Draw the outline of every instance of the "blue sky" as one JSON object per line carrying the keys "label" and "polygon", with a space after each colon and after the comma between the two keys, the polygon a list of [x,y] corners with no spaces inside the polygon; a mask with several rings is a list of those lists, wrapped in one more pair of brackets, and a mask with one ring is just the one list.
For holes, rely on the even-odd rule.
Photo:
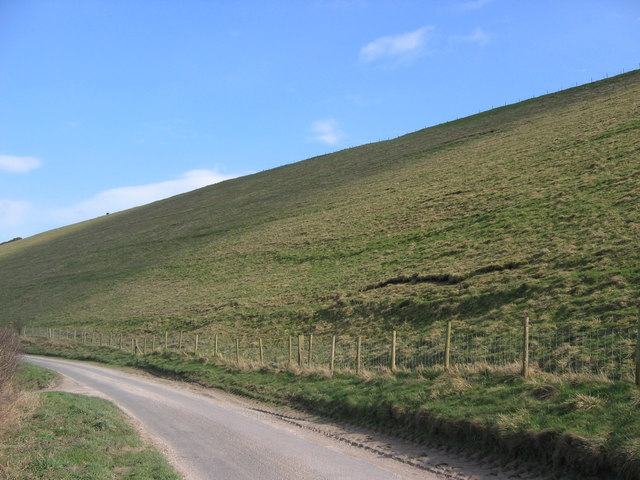
{"label": "blue sky", "polygon": [[0,0],[0,241],[21,237],[149,202],[220,181],[372,141],[382,140],[498,106],[640,67],[640,2],[636,0],[452,0],[448,1],[302,0],[281,1],[147,0]]}

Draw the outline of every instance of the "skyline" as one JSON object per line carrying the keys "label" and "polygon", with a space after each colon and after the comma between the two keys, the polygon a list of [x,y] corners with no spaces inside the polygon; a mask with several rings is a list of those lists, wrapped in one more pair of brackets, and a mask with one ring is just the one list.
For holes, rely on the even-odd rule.
{"label": "skyline", "polygon": [[99,0],[9,0],[0,5],[0,119],[0,243],[146,203],[221,181],[366,143],[384,140],[476,113],[638,68],[640,59],[640,6],[631,1],[538,2],[534,5],[496,0],[415,2],[336,1],[247,3],[193,1],[188,8],[176,1],[111,2]]}

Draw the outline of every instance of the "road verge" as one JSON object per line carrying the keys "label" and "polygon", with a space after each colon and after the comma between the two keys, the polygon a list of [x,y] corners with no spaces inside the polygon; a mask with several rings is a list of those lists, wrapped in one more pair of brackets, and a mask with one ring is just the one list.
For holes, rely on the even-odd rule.
{"label": "road verge", "polygon": [[152,478],[160,480],[176,480],[180,478],[158,451],[142,440],[130,423],[129,419],[115,406],[104,399],[54,391],[40,391],[52,381],[56,374],[44,368],[24,363],[19,366],[16,383],[21,391],[21,399],[13,413],[21,418],[16,420],[0,446],[0,478],[44,478],[55,480],[82,478],[102,479],[121,478]]}

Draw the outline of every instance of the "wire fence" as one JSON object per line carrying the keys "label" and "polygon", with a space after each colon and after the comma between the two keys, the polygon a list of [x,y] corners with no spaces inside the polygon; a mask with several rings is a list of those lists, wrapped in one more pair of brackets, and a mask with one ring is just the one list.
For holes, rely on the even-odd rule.
{"label": "wire fence", "polygon": [[136,355],[144,355],[154,352],[178,351],[187,354],[215,357],[229,363],[262,365],[276,367],[325,368],[334,371],[418,370],[423,368],[483,365],[499,367],[521,363],[525,376],[528,368],[551,373],[575,373],[596,374],[612,379],[638,380],[637,373],[640,367],[640,330],[635,327],[606,328],[581,332],[529,330],[528,321],[525,330],[514,328],[491,335],[481,335],[460,330],[452,331],[450,323],[444,328],[426,335],[390,333],[387,338],[371,340],[361,336],[302,335],[279,338],[243,335],[239,336],[177,332],[166,332],[154,335],[134,336],[109,332],[82,331],[69,329],[29,327],[23,329],[23,336],[39,337],[121,349]]}

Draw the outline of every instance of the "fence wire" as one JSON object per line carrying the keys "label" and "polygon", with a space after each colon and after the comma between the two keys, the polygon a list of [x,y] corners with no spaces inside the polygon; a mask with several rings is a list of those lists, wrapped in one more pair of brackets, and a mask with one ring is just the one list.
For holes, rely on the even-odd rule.
{"label": "fence wire", "polygon": [[[397,369],[415,370],[446,365],[446,329],[423,335],[397,333],[395,344],[392,338],[372,339],[342,335],[302,335],[279,338],[252,336],[233,336],[218,334],[198,334],[179,332],[168,332],[140,336],[81,330],[34,327],[26,327],[22,335],[75,342],[90,346],[118,348],[136,354],[173,351],[221,358],[228,362],[239,362],[277,366],[296,366],[300,368],[324,368],[342,371]],[[532,331],[529,336],[529,364],[532,368],[551,373],[584,373],[601,375],[611,379],[631,379],[635,376],[638,335],[638,327],[620,327],[580,331]],[[492,335],[482,335],[461,331],[452,331],[449,345],[449,366],[478,365],[503,366],[521,362],[523,355],[523,332],[517,328]]]}

